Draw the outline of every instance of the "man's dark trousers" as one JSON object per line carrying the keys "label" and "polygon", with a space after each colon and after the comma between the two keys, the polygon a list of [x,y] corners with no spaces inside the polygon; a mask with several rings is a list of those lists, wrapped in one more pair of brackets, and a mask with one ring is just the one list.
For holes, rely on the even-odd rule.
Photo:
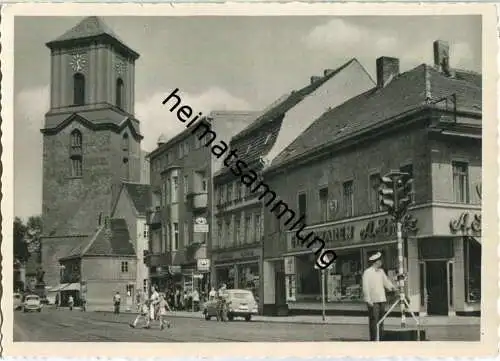
{"label": "man's dark trousers", "polygon": [[[384,316],[385,312],[385,302],[381,302],[379,303],[373,303],[373,306],[368,306],[369,325],[370,341],[376,341],[377,329],[377,324],[382,317]],[[380,326],[379,331],[380,341],[383,337],[383,322]]]}

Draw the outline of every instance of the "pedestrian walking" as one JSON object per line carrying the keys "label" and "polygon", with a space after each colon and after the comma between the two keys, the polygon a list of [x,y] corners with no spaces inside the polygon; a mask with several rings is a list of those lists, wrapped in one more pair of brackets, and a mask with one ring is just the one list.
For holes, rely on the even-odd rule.
{"label": "pedestrian walking", "polygon": [[209,300],[214,300],[217,294],[217,293],[214,287],[212,286],[210,291],[209,294]]}
{"label": "pedestrian walking", "polygon": [[[388,278],[382,267],[382,256],[380,252],[378,252],[369,257],[370,267],[365,270],[362,277],[362,283],[364,300],[367,304],[368,309],[370,341],[376,341],[377,324],[384,315],[385,311],[386,297],[386,289],[390,291],[396,290],[396,288]],[[382,341],[383,331],[383,323],[381,323],[379,330],[379,337]]]}
{"label": "pedestrian walking", "polygon": [[159,301],[158,305],[159,311],[158,310],[160,325],[160,329],[163,330],[165,325],[169,328],[171,327],[171,323],[166,319],[167,313],[167,311],[173,312],[172,311],[170,307],[163,294],[159,296]]}
{"label": "pedestrian walking", "polygon": [[193,311],[197,312],[199,311],[200,297],[199,293],[197,289],[194,289],[194,291],[192,293]]}
{"label": "pedestrian walking", "polygon": [[81,310],[82,312],[86,312],[87,307],[87,303],[86,296],[85,294],[82,294],[81,299]]}
{"label": "pedestrian walking", "polygon": [[155,320],[158,319],[158,308],[160,297],[157,286],[153,286],[153,291],[151,296],[150,313],[151,320]]}
{"label": "pedestrian walking", "polygon": [[129,326],[133,328],[136,328],[139,321],[143,320],[145,324],[143,327],[146,328],[150,328],[150,302],[147,298],[143,298],[139,306],[139,313],[135,319]]}
{"label": "pedestrian walking", "polygon": [[117,291],[113,297],[114,312],[115,314],[119,314],[120,313],[120,309],[121,297],[119,292]]}
{"label": "pedestrian walking", "polygon": [[55,297],[55,305],[56,309],[58,309],[60,304],[60,297],[58,292]]}
{"label": "pedestrian walking", "polygon": [[74,304],[74,300],[72,295],[70,295],[68,299],[68,302],[69,310],[72,311]]}

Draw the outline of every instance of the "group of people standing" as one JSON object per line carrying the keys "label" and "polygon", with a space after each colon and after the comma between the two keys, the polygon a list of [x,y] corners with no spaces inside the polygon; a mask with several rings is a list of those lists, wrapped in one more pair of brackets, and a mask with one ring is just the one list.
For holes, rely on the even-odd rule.
{"label": "group of people standing", "polygon": [[164,294],[158,292],[157,286],[154,286],[152,290],[151,297],[141,297],[141,299],[137,306],[139,313],[135,320],[129,326],[135,329],[141,320],[144,322],[143,328],[151,328],[151,322],[159,321],[160,329],[164,329],[166,325],[169,329],[171,327],[171,323],[166,319],[167,311],[172,311],[172,310]]}

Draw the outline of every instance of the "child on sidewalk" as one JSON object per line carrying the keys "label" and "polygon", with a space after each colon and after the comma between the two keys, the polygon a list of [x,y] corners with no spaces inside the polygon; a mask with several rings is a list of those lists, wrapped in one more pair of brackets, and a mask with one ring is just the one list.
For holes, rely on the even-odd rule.
{"label": "child on sidewalk", "polygon": [[169,329],[171,327],[171,323],[167,320],[166,321],[167,310],[171,312],[172,312],[171,308],[166,300],[165,295],[161,294],[160,293],[159,300],[159,313],[160,329],[163,330],[164,328],[165,323]]}

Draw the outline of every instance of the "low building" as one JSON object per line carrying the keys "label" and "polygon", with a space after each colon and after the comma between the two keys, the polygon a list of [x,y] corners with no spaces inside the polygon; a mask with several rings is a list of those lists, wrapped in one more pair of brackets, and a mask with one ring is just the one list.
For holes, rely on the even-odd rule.
{"label": "low building", "polygon": [[[214,175],[215,199],[215,217],[213,239],[211,251],[214,274],[214,282],[218,285],[225,282],[229,288],[245,288],[252,289],[260,303],[266,284],[262,282],[262,253],[264,234],[262,200],[261,193],[267,191],[258,185],[254,188],[248,186],[243,183],[241,173],[246,168],[250,169],[258,176],[265,165],[309,127],[311,123],[325,111],[360,93],[373,86],[373,81],[356,59],[352,59],[335,70],[327,69],[322,76],[313,76],[308,84],[301,89],[292,91],[281,97],[255,116],[254,121],[230,140],[230,149],[237,155]],[[239,173],[234,167],[237,159],[241,167]]]}
{"label": "low building", "polygon": [[[435,65],[423,64],[400,74],[398,59],[385,57],[377,59],[377,85],[322,115],[297,139],[275,158],[263,173],[266,182],[292,210],[296,219],[303,215],[302,224],[308,225],[302,232],[303,238],[311,231],[326,242],[326,249],[334,250],[338,257],[333,267],[326,274],[326,306],[328,314],[359,314],[367,311],[362,298],[361,275],[368,265],[367,259],[373,252],[382,251],[387,274],[394,279],[398,270],[395,226],[380,205],[378,193],[381,176],[394,169],[408,173],[414,179],[410,212],[416,229],[406,231],[403,252],[411,310],[424,315],[463,315],[479,313],[481,289],[481,187],[482,101],[481,74],[450,68],[449,48],[447,42],[437,41],[434,45]],[[315,256],[284,223],[292,215],[288,211],[281,219],[265,212],[264,271],[264,309],[273,315],[279,312],[304,313],[321,312],[321,272],[314,268]]]}
{"label": "low building", "polygon": [[132,292],[136,283],[136,256],[125,219],[105,219],[90,239],[83,239],[66,257],[59,259],[60,283],[57,287],[49,289],[49,298],[53,299],[57,293],[62,306],[66,306],[70,294],[74,298],[76,306],[80,305],[83,297],[87,302],[87,310],[113,310],[112,300],[115,293],[119,292],[122,298],[124,306],[129,302],[133,302]]}
{"label": "low building", "polygon": [[149,289],[149,270],[144,261],[144,254],[149,248],[149,242],[148,227],[146,220],[147,210],[151,203],[151,186],[148,184],[144,184],[128,182],[123,182],[112,210],[111,215],[112,218],[120,218],[125,220],[131,240],[135,250],[136,260],[136,276],[135,289],[131,290],[132,297],[135,297],[137,291],[141,291],[146,294]]}

